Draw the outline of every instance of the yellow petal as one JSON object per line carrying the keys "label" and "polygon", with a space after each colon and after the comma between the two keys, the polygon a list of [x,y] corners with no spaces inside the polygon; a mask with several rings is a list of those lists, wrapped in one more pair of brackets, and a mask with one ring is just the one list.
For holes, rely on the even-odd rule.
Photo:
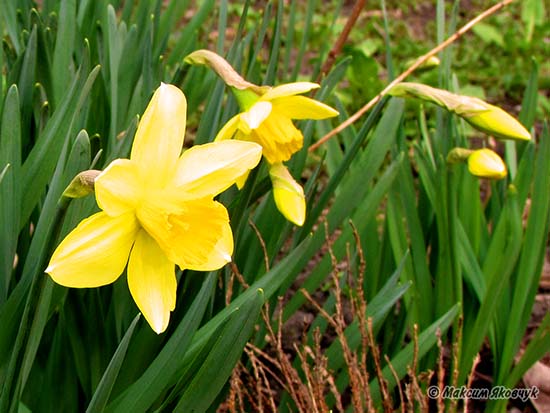
{"label": "yellow petal", "polygon": [[125,159],[117,159],[110,164],[95,180],[95,191],[97,203],[101,209],[111,216],[117,216],[134,210],[137,204],[140,200],[144,192],[141,179],[138,168],[135,162]]}
{"label": "yellow petal", "polygon": [[248,111],[241,114],[239,127],[243,132],[248,134],[251,131],[258,128],[267,118],[270,114],[272,110],[272,105],[270,102],[260,101],[251,107]]}
{"label": "yellow petal", "polygon": [[240,120],[241,113],[230,119],[222,128],[215,137],[214,141],[226,140],[231,139],[237,130]]}
{"label": "yellow petal", "polygon": [[486,103],[488,110],[477,113],[475,113],[471,116],[464,116],[464,119],[468,121],[474,127],[497,138],[505,139],[526,140],[531,140],[531,135],[519,121],[503,110],[498,107]]}
{"label": "yellow petal", "polygon": [[[231,260],[232,248],[232,236],[230,230],[228,232],[229,219],[227,211],[223,205],[210,199],[192,200],[178,203],[174,200],[163,199],[166,208],[171,207],[160,215],[157,208],[144,206],[138,210],[138,216],[143,226],[147,231],[157,242],[168,257],[182,268],[205,271],[216,270]],[[231,236],[231,243],[226,239]]]}
{"label": "yellow petal", "polygon": [[274,87],[261,96],[260,100],[268,101],[273,99],[301,94],[308,92],[313,89],[319,88],[318,84],[310,82],[295,82]]}
{"label": "yellow petal", "polygon": [[333,117],[338,115],[339,112],[329,106],[315,100],[302,96],[291,96],[289,97],[280,98],[270,101],[273,105],[273,110],[282,115],[292,119],[323,119]]}
{"label": "yellow petal", "polygon": [[131,294],[139,309],[154,331],[159,334],[167,329],[171,311],[175,308],[177,284],[174,263],[169,260],[155,241],[142,229],[138,234],[128,262],[128,283]]}
{"label": "yellow petal", "polygon": [[239,190],[243,188],[248,178],[250,171],[247,171],[247,172],[237,179],[236,182],[237,187]]}
{"label": "yellow petal", "polygon": [[273,113],[262,123],[259,128],[252,132],[249,138],[262,146],[263,150],[263,154],[271,164],[283,162],[289,159],[296,152],[302,148],[303,144],[303,134],[296,128],[288,117],[282,116],[277,113]]}
{"label": "yellow petal", "polygon": [[126,264],[139,227],[134,215],[130,213],[111,218],[105,212],[99,212],[84,220],[62,241],[55,251],[45,272],[49,274],[56,283],[69,287],[75,287],[80,288],[101,286],[114,282],[124,270]]}
{"label": "yellow petal", "polygon": [[286,167],[282,163],[278,163],[271,166],[269,173],[272,181],[274,198],[277,208],[283,215],[287,219],[297,225],[302,226],[305,220],[306,208],[304,193],[302,188],[293,178]]}
{"label": "yellow petal", "polygon": [[493,151],[487,148],[484,148],[473,152],[468,158],[468,169],[472,175],[484,178],[499,179],[506,177],[507,173],[507,168],[500,156]]}
{"label": "yellow petal", "polygon": [[261,159],[262,153],[262,147],[256,143],[233,140],[226,140],[192,147],[183,154],[179,160],[175,179],[173,183],[177,191],[182,191],[182,195],[189,199],[195,198],[213,197],[231,186],[242,176],[257,165]]}
{"label": "yellow petal", "polygon": [[175,170],[177,161],[181,152],[184,139],[186,119],[186,110],[187,106],[184,94],[176,86],[162,84],[155,92],[139,124],[131,152],[131,158],[139,167],[145,180],[153,187],[162,187],[172,177]]}
{"label": "yellow petal", "polygon": [[205,263],[202,267],[196,267],[195,270],[207,271],[211,271],[222,267],[229,262],[231,262],[231,257],[233,253],[233,248],[234,248],[232,231],[228,221],[222,225],[222,230],[221,235],[213,250],[210,253]]}

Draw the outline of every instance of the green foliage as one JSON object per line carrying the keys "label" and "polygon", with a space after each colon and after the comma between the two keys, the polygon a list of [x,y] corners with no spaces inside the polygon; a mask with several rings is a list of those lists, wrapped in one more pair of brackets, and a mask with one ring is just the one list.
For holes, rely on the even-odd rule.
{"label": "green foliage", "polygon": [[[304,177],[309,212],[303,228],[292,227],[275,208],[265,165],[252,172],[243,190],[230,189],[219,198],[229,208],[235,240],[234,265],[212,273],[178,272],[178,301],[167,332],[157,337],[140,316],[127,291],[125,276],[112,285],[96,289],[69,289],[56,285],[43,271],[54,249],[68,232],[97,208],[92,196],[67,203],[59,199],[68,183],[82,170],[105,168],[112,160],[128,156],[139,118],[160,81],[180,86],[189,100],[188,144],[208,143],[238,108],[222,81],[204,68],[185,65],[182,58],[197,48],[214,47],[250,82],[273,85],[316,76],[343,24],[344,2],[269,2],[261,11],[250,0],[241,6],[233,2],[44,0],[38,9],[28,0],[0,1],[1,67],[0,195],[0,411],[74,412],[214,411],[228,391],[226,385],[249,340],[264,349],[266,326],[259,316],[267,301],[271,310],[304,273],[307,277],[299,286],[311,294],[323,289],[327,298],[321,306],[329,313],[335,310],[336,297],[328,280],[336,270],[349,300],[356,292],[345,275],[361,280],[378,348],[387,356],[380,369],[391,390],[409,373],[408,367],[418,361],[422,370],[435,369],[438,330],[446,346],[455,351],[451,368],[464,385],[475,357],[487,337],[493,357],[494,385],[514,386],[524,373],[548,349],[548,316],[515,365],[522,334],[527,328],[545,254],[550,208],[550,132],[539,116],[546,100],[539,91],[548,83],[548,68],[537,65],[537,56],[545,56],[543,40],[550,28],[539,16],[544,2],[526,0],[520,11],[524,25],[508,24],[515,15],[504,13],[477,27],[453,52],[443,53],[440,68],[417,76],[426,83],[448,85],[454,92],[482,85],[492,97],[522,97],[521,121],[537,138],[529,143],[506,143],[503,149],[510,173],[503,182],[480,182],[468,174],[464,165],[448,165],[445,160],[452,146],[466,146],[469,132],[461,120],[438,109],[416,106],[397,98],[383,98],[366,117],[328,142],[320,155],[307,153],[310,144],[337,124],[330,120],[298,122],[304,136],[304,148],[288,163],[294,177]],[[323,80],[315,97],[339,109],[338,123],[380,91],[393,72],[430,45],[401,35],[402,23],[385,12],[384,40],[373,28],[381,26],[383,15],[365,32],[353,31],[341,58]],[[338,389],[343,393],[351,381],[338,339],[324,349]],[[298,292],[280,304],[284,322],[305,306],[306,296]],[[442,36],[458,17],[457,8],[445,20],[443,2],[439,2],[433,37]],[[360,353],[362,334],[358,318],[343,329],[351,350]],[[305,342],[312,346],[314,328],[329,335],[329,322],[316,313]],[[379,384],[373,380],[370,385],[373,400],[380,406]],[[282,393],[281,412],[294,406],[290,395]],[[233,281],[237,269],[249,287]],[[411,339],[415,326],[419,327],[417,350]],[[334,267],[334,259],[348,263],[345,271]],[[493,402],[488,411],[502,411],[502,402]],[[521,213],[529,202],[531,211],[525,223]],[[495,80],[502,66],[512,69]],[[375,377],[374,366],[368,361],[369,377]],[[217,31],[216,46],[207,34]],[[360,254],[365,254],[366,268],[361,267]],[[266,313],[266,320],[274,320],[274,311]],[[329,245],[333,256],[323,254]]]}

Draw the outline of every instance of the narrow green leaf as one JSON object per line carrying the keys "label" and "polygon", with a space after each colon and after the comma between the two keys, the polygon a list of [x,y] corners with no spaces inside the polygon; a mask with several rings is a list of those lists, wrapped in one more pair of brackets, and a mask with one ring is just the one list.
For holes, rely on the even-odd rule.
{"label": "narrow green leaf", "polygon": [[538,91],[538,78],[539,68],[536,60],[532,58],[532,67],[529,76],[527,86],[525,90],[520,112],[519,117],[520,122],[529,130],[533,127],[537,111]]}
{"label": "narrow green leaf", "polygon": [[55,168],[57,160],[83,105],[100,70],[99,66],[95,68],[87,75],[89,61],[87,57],[83,62],[69,90],[65,96],[62,104],[54,113],[40,139],[33,148],[23,165],[22,172],[22,187],[26,189],[23,194],[20,226],[23,226],[27,221],[31,213],[42,194],[47,183],[50,179]]}
{"label": "narrow green leaf", "polygon": [[507,375],[519,346],[522,335],[517,333],[525,330],[539,282],[548,232],[549,223],[548,212],[550,205],[550,130],[545,123],[535,165],[535,176],[532,188],[537,188],[531,193],[531,208],[525,232],[525,237],[514,285],[512,302],[510,314],[506,321],[507,330],[506,339],[503,344],[504,348],[501,361],[501,368],[497,377],[499,383],[503,382]]}
{"label": "narrow green leaf", "polygon": [[185,390],[174,411],[183,413],[192,412],[205,412],[210,406],[227,381],[242,353],[244,346],[254,332],[254,328],[264,302],[264,297],[262,289],[256,289],[256,294],[236,309],[216,341],[208,355],[203,361],[202,365]]}
{"label": "narrow green leaf", "polygon": [[11,281],[11,276],[16,251],[19,228],[19,218],[21,198],[20,176],[21,158],[21,135],[18,91],[16,86],[12,85],[8,91],[5,101],[0,132],[0,168],[2,168],[2,178],[0,182],[0,224],[3,234],[0,238],[0,274],[4,275],[0,283],[0,307],[8,297],[8,288]]}
{"label": "narrow green leaf", "polygon": [[86,410],[87,413],[98,412],[103,412],[106,406],[115,382],[126,354],[130,340],[141,314],[138,314],[131,323],[126,332],[103,375],[101,380]]}
{"label": "narrow green leaf", "polygon": [[[49,315],[50,302],[52,297],[53,281],[47,278],[43,283],[29,334],[27,345],[22,364],[20,376],[21,388],[24,389],[27,379],[36,356]],[[84,130],[77,137],[69,155],[65,168],[63,181],[68,184],[78,172],[86,169],[90,163],[90,144],[88,136]]]}
{"label": "narrow green leaf", "polygon": [[31,138],[30,136],[31,132],[30,128],[32,111],[32,99],[34,87],[36,80],[37,54],[37,28],[35,25],[32,30],[25,49],[25,53],[20,58],[21,66],[20,71],[13,71],[12,76],[17,76],[17,79],[8,78],[8,82],[17,82],[19,93],[21,108],[22,147],[23,150],[26,150],[30,143]]}
{"label": "narrow green leaf", "polygon": [[76,22],[76,0],[62,0],[60,3],[59,22],[52,65],[53,88],[54,88],[53,95],[55,106],[58,106],[65,93],[67,85],[67,79],[71,79],[71,66],[75,40]]}
{"label": "narrow green leaf", "polygon": [[[491,323],[499,314],[495,312],[504,295],[508,281],[520,252],[522,238],[521,219],[518,209],[517,200],[514,190],[510,190],[508,194],[508,198],[496,228],[493,234],[489,251],[483,265],[483,271],[486,277],[487,289],[482,301],[474,324],[471,329],[464,329],[464,344],[462,358],[460,362],[459,383],[463,382],[469,372],[475,356],[479,350],[489,330]],[[504,321],[508,324],[508,316]]]}
{"label": "narrow green leaf", "polygon": [[140,378],[127,388],[123,394],[108,406],[108,411],[122,411],[143,412],[148,411],[153,403],[167,390],[169,386],[174,384],[175,371],[181,367],[180,363],[187,351],[194,335],[199,326],[211,297],[216,280],[216,273],[213,272],[206,278],[200,291],[183,319],[164,347]]}
{"label": "narrow green leaf", "polygon": [[1,16],[4,21],[7,30],[10,37],[11,42],[13,45],[17,54],[21,53],[22,46],[20,42],[19,31],[17,20],[17,15],[16,11],[17,7],[17,2],[10,0],[0,0],[0,12]]}
{"label": "narrow green leaf", "polygon": [[[356,197],[352,200],[350,199],[354,191],[350,191],[346,197],[340,196],[335,199],[335,203],[329,214],[328,223],[336,228],[351,211],[344,209],[353,207],[355,203],[360,202],[358,210],[358,215],[353,217],[354,222],[360,222],[367,221],[373,217],[377,210],[379,204],[393,183],[398,174],[401,160],[401,158],[392,163],[379,178],[378,182],[364,198]],[[302,286],[310,293],[319,287],[325,279],[331,269],[330,257],[327,256],[321,260],[314,270],[310,274]],[[297,311],[305,301],[305,296],[297,294],[293,296],[285,306],[283,317],[285,320]],[[324,230],[321,226],[314,234],[314,244],[318,250],[325,241],[325,235]],[[342,243],[335,243],[334,248],[336,254],[341,254],[345,253],[345,243],[351,240],[351,233],[349,232],[348,239],[343,239]],[[339,214],[333,218],[333,212],[340,210]],[[288,288],[290,284],[282,284]],[[367,183],[363,182],[366,188]]]}

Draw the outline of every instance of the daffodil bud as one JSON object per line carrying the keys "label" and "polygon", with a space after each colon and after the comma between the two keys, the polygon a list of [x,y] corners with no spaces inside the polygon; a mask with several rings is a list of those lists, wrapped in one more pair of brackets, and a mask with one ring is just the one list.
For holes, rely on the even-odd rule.
{"label": "daffodil bud", "polygon": [[483,148],[472,152],[468,159],[468,168],[470,173],[475,176],[483,178],[501,179],[507,176],[507,169],[505,164],[498,154],[487,148]]}
{"label": "daffodil bud", "polygon": [[275,202],[278,209],[288,220],[301,227],[305,221],[306,205],[303,189],[293,178],[286,167],[281,163],[271,165],[269,172],[272,183]]}
{"label": "daffodil bud", "polygon": [[76,176],[75,176],[71,182],[63,192],[62,197],[69,198],[80,198],[86,196],[94,191],[94,185],[96,177],[101,173],[101,171],[95,170],[89,170],[81,172]]}
{"label": "daffodil bud", "polygon": [[513,117],[503,110],[480,99],[473,97],[455,94],[447,91],[416,83],[403,82],[393,87],[388,93],[392,96],[410,98],[415,98],[434,103],[460,116],[477,129],[501,139],[530,140],[532,135]]}
{"label": "daffodil bud", "polygon": [[215,53],[205,49],[201,49],[194,52],[185,57],[184,61],[189,64],[196,65],[204,65],[208,66],[216,72],[228,86],[238,90],[244,90],[248,89],[253,91],[258,94],[261,94],[265,92],[265,88],[253,84],[247,81],[239,75],[231,65],[222,57]]}

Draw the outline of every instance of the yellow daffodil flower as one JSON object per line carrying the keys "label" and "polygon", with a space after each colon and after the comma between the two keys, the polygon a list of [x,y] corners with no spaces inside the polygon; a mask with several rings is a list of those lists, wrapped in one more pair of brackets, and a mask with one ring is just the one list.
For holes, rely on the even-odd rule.
{"label": "yellow daffodil flower", "polygon": [[[305,200],[303,190],[287,170],[283,163],[303,147],[303,134],[295,126],[291,120],[310,119],[323,119],[336,116],[338,112],[329,106],[315,100],[300,95],[319,87],[317,83],[305,82],[290,83],[274,87],[254,85],[243,79],[221,56],[206,50],[199,50],[186,57],[186,62],[193,64],[205,64],[212,68],[232,89],[239,103],[242,112],[230,119],[217,134],[215,141],[221,141],[233,138],[238,140],[256,142],[262,146],[263,155],[270,165],[270,175],[273,185],[276,204],[280,212],[290,221],[301,226],[305,220]],[[246,174],[238,182],[241,187],[246,179]]]}
{"label": "yellow daffodil flower", "polygon": [[505,164],[501,157],[492,150],[487,148],[476,150],[471,153],[468,158],[468,169],[472,175],[483,178],[498,179],[502,179],[506,177],[507,173],[507,169]]}
{"label": "yellow daffodil flower", "polygon": [[[240,105],[244,112],[238,114],[228,121],[216,136],[216,140],[222,140],[232,138],[256,142],[262,146],[264,156],[271,165],[289,160],[291,156],[303,147],[303,135],[293,124],[292,119],[323,119],[335,116],[339,113],[332,108],[318,101],[302,96],[297,96],[319,87],[318,84],[307,82],[297,82],[274,87],[261,95],[256,95],[252,101]],[[239,96],[240,92],[238,90],[235,95]]]}
{"label": "yellow daffodil flower", "polygon": [[114,282],[123,272],[127,264],[127,279],[130,292],[139,309],[155,332],[160,333],[166,329],[176,301],[175,263],[182,269],[210,271],[220,268],[232,259],[233,241],[227,210],[223,205],[213,200],[214,196],[231,186],[238,178],[257,165],[261,158],[261,147],[253,142],[228,141],[196,146],[181,154],[185,129],[187,104],[183,93],[174,86],[162,84],[154,94],[139,124],[129,159],[117,159],[95,178],[95,196],[101,211],[82,221],[57,247],[46,270],[55,282],[65,286],[80,288],[101,286]]}

